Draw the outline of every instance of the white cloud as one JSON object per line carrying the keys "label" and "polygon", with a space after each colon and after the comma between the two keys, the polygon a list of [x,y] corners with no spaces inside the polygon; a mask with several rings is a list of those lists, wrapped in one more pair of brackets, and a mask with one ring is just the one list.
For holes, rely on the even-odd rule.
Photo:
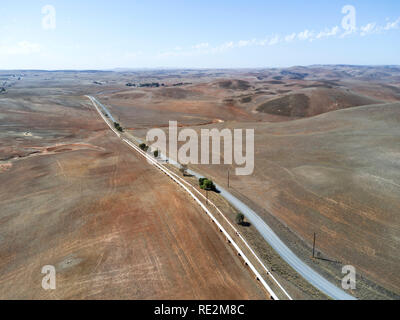
{"label": "white cloud", "polygon": [[16,44],[6,45],[0,45],[0,54],[5,55],[27,55],[40,52],[42,48],[41,45],[27,41],[21,41]]}
{"label": "white cloud", "polygon": [[366,25],[361,27],[360,30],[360,34],[361,36],[365,36],[372,33],[377,32],[378,30],[376,26],[376,23],[369,23]]}
{"label": "white cloud", "polygon": [[268,43],[270,45],[277,45],[275,44],[279,43],[280,39],[280,37],[276,35],[273,37],[272,37]]}
{"label": "white cloud", "polygon": [[304,31],[299,33],[297,36],[299,40],[313,40],[313,33],[308,30],[304,30]]}
{"label": "white cloud", "polygon": [[400,25],[400,16],[396,21],[392,22],[388,22],[384,28],[384,30],[387,30],[398,29]]}
{"label": "white cloud", "polygon": [[296,33],[292,33],[292,34],[285,36],[285,41],[288,42],[293,42],[291,41],[295,40],[296,36]]}
{"label": "white cloud", "polygon": [[201,43],[197,44],[191,47],[194,49],[204,49],[209,47],[209,43]]}
{"label": "white cloud", "polygon": [[231,42],[226,42],[221,45],[220,45],[216,47],[212,48],[211,52],[222,52],[227,50],[230,49],[234,48],[235,46],[234,42],[230,41]]}
{"label": "white cloud", "polygon": [[391,30],[399,29],[400,25],[400,16],[397,20],[393,21],[388,21],[385,26],[378,25],[377,23],[373,22],[374,23],[369,23],[364,26],[363,25],[360,29],[360,36],[364,36],[372,34],[383,34]]}
{"label": "white cloud", "polygon": [[238,43],[238,47],[244,47],[248,46],[252,44],[252,41],[250,40],[240,40]]}
{"label": "white cloud", "polygon": [[260,46],[264,46],[268,44],[270,40],[268,38],[264,38],[266,39],[256,41],[256,45]]}
{"label": "white cloud", "polygon": [[350,35],[355,34],[356,34],[358,30],[356,29],[358,28],[355,28],[351,29],[345,30],[345,32],[344,32],[341,34],[340,34],[339,38],[342,39]]}
{"label": "white cloud", "polygon": [[258,39],[254,38],[250,40],[242,40],[235,42],[231,41],[223,43],[219,45],[213,46],[206,42],[197,44],[185,49],[178,47],[172,50],[160,53],[157,57],[174,56],[192,56],[202,54],[213,54],[220,53],[237,48],[242,48],[254,46],[272,46],[282,42],[291,43],[297,40],[300,41],[314,41],[329,38],[334,38],[341,39],[352,34],[362,36],[379,33],[384,33],[391,30],[400,28],[400,16],[398,19],[392,22],[388,21],[385,26],[380,26],[375,23],[369,23],[359,28],[352,28],[347,30],[336,26],[322,30],[319,32],[315,32],[307,29],[301,32],[284,35],[273,35],[267,36],[263,39]]}
{"label": "white cloud", "polygon": [[340,30],[338,26],[336,26],[331,29],[326,29],[325,31],[321,31],[321,32],[317,34],[316,39],[320,39],[330,37],[335,36],[339,33],[339,29]]}

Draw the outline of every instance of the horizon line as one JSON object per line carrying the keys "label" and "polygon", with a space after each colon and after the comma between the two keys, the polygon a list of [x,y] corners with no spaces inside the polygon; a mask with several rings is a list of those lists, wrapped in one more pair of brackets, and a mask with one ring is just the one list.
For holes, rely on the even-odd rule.
{"label": "horizon line", "polygon": [[100,68],[82,68],[60,69],[59,68],[53,69],[46,69],[40,68],[36,69],[32,68],[23,69],[15,68],[6,69],[0,68],[0,71],[37,71],[54,72],[61,71],[70,72],[74,71],[87,72],[121,72],[147,70],[154,70],[152,71],[161,70],[250,70],[273,69],[286,69],[300,67],[306,68],[313,67],[327,67],[331,66],[354,67],[400,67],[400,64],[347,64],[339,63],[337,64],[322,64],[300,65],[295,65],[283,67],[217,67],[151,67],[130,67]]}

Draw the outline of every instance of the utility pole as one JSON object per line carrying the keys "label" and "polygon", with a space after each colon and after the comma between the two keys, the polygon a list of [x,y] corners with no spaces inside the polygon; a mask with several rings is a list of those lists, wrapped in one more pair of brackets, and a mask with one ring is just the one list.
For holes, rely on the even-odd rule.
{"label": "utility pole", "polygon": [[313,248],[312,257],[315,258],[315,245],[316,237],[316,233],[314,233],[313,246]]}
{"label": "utility pole", "polygon": [[228,185],[227,183],[229,189],[230,186],[230,173],[228,168]]}

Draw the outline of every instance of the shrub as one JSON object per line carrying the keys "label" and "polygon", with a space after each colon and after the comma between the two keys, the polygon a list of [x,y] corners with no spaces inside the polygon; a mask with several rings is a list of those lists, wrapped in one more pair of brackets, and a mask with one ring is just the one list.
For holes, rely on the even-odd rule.
{"label": "shrub", "polygon": [[214,185],[213,181],[206,179],[203,183],[205,191],[206,190],[213,190],[215,189],[215,185]]}
{"label": "shrub", "polygon": [[244,217],[245,218],[243,214],[241,213],[239,213],[237,214],[235,219],[237,224],[242,225],[244,221]]}
{"label": "shrub", "polygon": [[199,181],[200,188],[206,190],[211,191],[215,191],[216,189],[215,185],[214,185],[213,181],[206,178],[200,178]]}
{"label": "shrub", "polygon": [[144,143],[142,143],[139,145],[140,149],[141,149],[146,152],[147,151],[149,147]]}
{"label": "shrub", "polygon": [[154,157],[157,158],[159,157],[159,150],[155,150],[153,153]]}
{"label": "shrub", "polygon": [[201,189],[204,189],[203,184],[206,179],[207,178],[199,178],[199,185]]}
{"label": "shrub", "polygon": [[119,123],[115,122],[114,121],[114,126],[118,131],[123,132],[123,128],[121,127]]}

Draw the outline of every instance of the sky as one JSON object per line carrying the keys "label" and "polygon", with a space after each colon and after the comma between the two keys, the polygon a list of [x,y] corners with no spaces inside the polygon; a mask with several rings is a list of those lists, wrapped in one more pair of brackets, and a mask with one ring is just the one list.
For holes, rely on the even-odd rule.
{"label": "sky", "polygon": [[297,65],[330,64],[378,65],[400,65],[400,1],[396,0],[297,1],[293,0],[260,1],[214,0],[141,0],[84,0],[2,0],[0,10],[0,69],[102,69],[125,68],[244,68],[287,67]]}

